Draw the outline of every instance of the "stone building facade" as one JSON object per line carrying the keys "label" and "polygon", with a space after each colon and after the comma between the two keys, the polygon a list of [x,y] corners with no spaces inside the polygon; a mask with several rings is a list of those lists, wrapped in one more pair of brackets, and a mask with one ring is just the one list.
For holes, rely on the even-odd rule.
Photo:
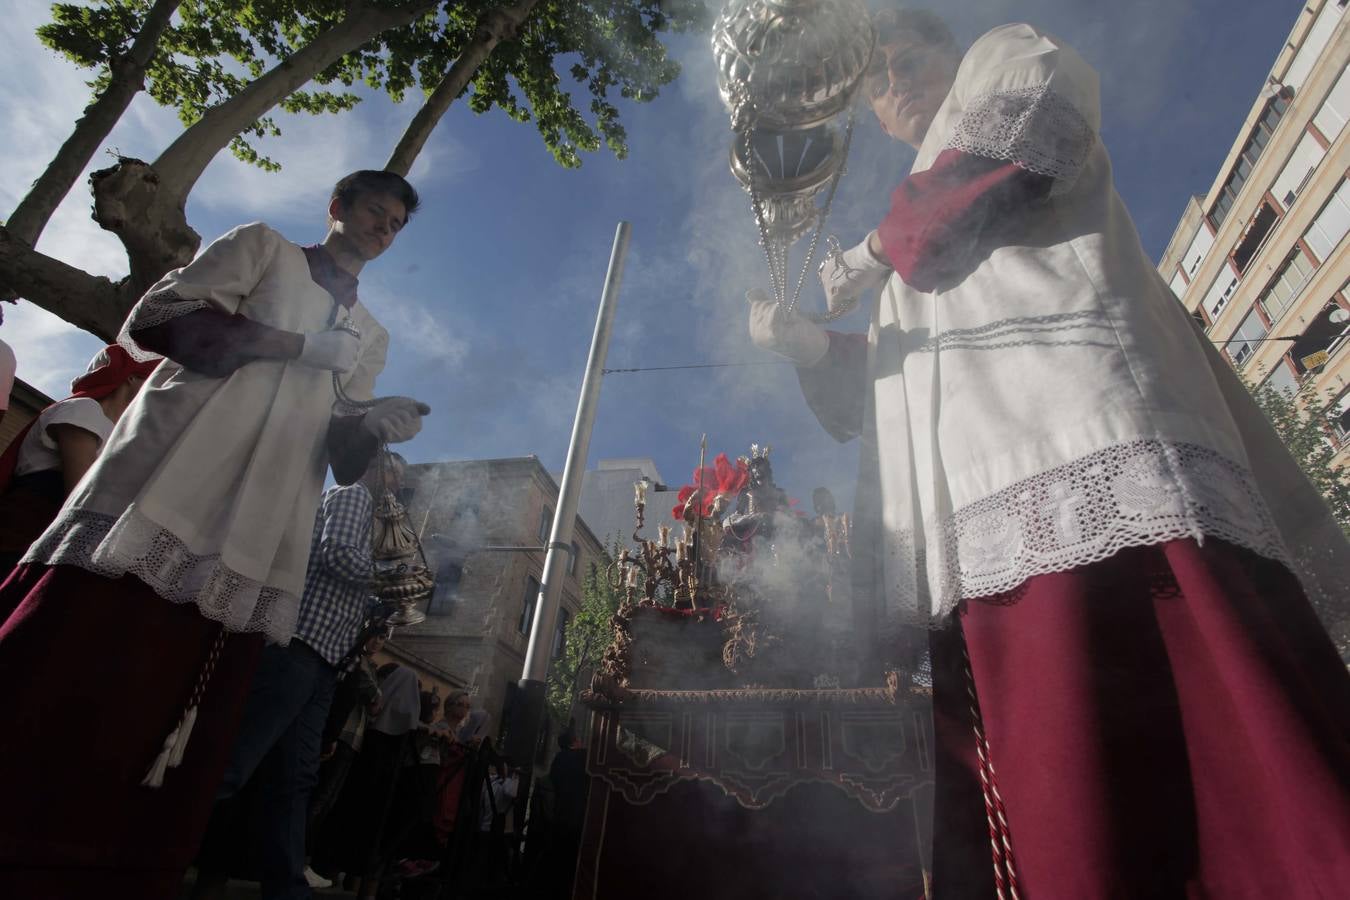
{"label": "stone building facade", "polygon": [[[430,663],[470,690],[474,704],[490,714],[489,734],[500,732],[509,685],[519,681],[543,568],[547,538],[559,495],[559,486],[535,456],[411,465],[405,473],[405,485],[413,490],[408,506],[413,525],[422,532],[423,547],[438,576],[425,623],[400,629],[395,640],[401,649]],[[584,577],[592,565],[602,569],[608,564],[602,545],[580,517],[574,528],[573,547],[562,589],[559,625],[553,641],[554,653],[560,652],[568,623],[580,607]]]}

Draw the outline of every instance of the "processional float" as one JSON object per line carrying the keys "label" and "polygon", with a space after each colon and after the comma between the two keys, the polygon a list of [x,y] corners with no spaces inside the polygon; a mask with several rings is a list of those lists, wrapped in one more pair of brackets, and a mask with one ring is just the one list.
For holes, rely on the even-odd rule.
{"label": "processional float", "polygon": [[[608,577],[623,599],[612,621],[614,635],[583,698],[592,711],[587,752],[588,802],[573,897],[771,896],[785,900],[822,896],[914,896],[927,889],[933,782],[933,738],[927,686],[907,672],[888,671],[865,651],[849,610],[849,523],[830,506],[808,519],[774,482],[768,448],[757,446],[734,464],[724,454],[706,468],[703,457],[672,512],[682,537],[663,524],[645,538],[646,485],[636,485],[634,548],[623,550]],[[814,263],[851,143],[854,103],[876,40],[862,0],[729,0],[716,21],[712,41],[720,92],[731,119],[730,169],[748,195],[776,302],[793,311]],[[791,248],[810,234],[800,273],[790,270]],[[712,850],[690,866],[689,847]]]}

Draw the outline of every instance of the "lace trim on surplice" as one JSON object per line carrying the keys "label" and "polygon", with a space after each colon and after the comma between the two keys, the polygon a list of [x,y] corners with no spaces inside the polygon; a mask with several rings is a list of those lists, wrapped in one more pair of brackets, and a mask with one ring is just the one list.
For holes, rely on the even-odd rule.
{"label": "lace trim on surplice", "polygon": [[194,603],[202,615],[236,632],[262,632],[270,642],[287,643],[294,632],[300,597],[236,573],[221,562],[218,554],[195,555],[179,538],[132,508],[119,517],[78,509],[65,509],[50,529],[27,552],[22,561],[56,565],[73,565],[112,579],[130,574],[150,586],[158,595],[173,603]]}
{"label": "lace trim on surplice", "polygon": [[210,304],[203,300],[190,300],[182,297],[172,289],[166,289],[144,296],[130,311],[119,332],[116,342],[140,363],[160,358],[159,354],[143,349],[131,335],[132,330],[154,327],[200,309],[209,308]]}
{"label": "lace trim on surplice", "polygon": [[946,147],[982,157],[1007,161],[1031,172],[1053,178],[1052,196],[1071,189],[1095,144],[1095,134],[1091,126],[1074,105],[1044,83],[1032,87],[994,91],[979,96],[968,105],[946,143]]}
{"label": "lace trim on surplice", "polygon": [[911,528],[886,533],[888,561],[888,608],[903,623],[937,625],[964,600],[1008,592],[1033,576],[1074,569],[1106,558],[1123,549],[1186,538],[1216,537],[1293,567],[1275,523],[1246,468],[1203,446],[1150,439],[1115,445],[1025,479],[927,525],[922,547]]}

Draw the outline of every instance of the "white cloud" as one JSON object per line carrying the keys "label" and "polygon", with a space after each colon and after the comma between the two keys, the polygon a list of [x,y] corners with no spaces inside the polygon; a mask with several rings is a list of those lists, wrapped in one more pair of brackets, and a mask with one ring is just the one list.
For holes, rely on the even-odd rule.
{"label": "white cloud", "polygon": [[[192,195],[191,203],[219,215],[276,221],[294,216],[296,210],[323,209],[336,178],[360,168],[382,168],[416,105],[413,101],[394,106],[381,96],[363,90],[367,98],[352,111],[339,115],[273,114],[283,135],[255,141],[255,148],[282,165],[281,173],[270,173],[242,162],[224,150],[213,160]],[[445,183],[477,167],[477,157],[465,144],[437,131],[419,156],[408,176],[424,190],[433,183]]]}
{"label": "white cloud", "polygon": [[17,377],[56,399],[68,395],[70,381],[85,370],[87,363],[103,345],[97,338],[26,302],[14,305],[4,304],[4,325],[0,335],[14,349],[17,362]]}
{"label": "white cloud", "polygon": [[433,313],[426,304],[406,299],[401,292],[387,290],[377,281],[365,278],[362,282],[362,301],[390,333],[391,345],[411,365],[425,368],[427,364],[434,365],[440,375],[448,377],[463,365],[469,350],[469,342],[464,336],[464,326],[457,327],[449,319],[453,311],[439,310]]}

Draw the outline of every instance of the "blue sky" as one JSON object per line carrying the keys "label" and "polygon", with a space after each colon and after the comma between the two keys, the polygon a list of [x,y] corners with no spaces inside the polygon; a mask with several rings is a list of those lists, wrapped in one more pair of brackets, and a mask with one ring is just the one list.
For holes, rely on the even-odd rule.
{"label": "blue sky", "polygon": [[[537,454],[550,469],[561,469],[615,224],[632,221],[633,237],[608,365],[618,367],[768,360],[746,337],[744,292],[767,281],[747,200],[725,167],[729,127],[716,95],[710,51],[702,37],[670,40],[685,73],[652,103],[622,107],[632,152],[626,161],[594,153],[577,172],[558,168],[530,125],[514,124],[498,111],[475,117],[462,102],[452,106],[410,176],[423,195],[423,209],[389,252],[362,274],[362,298],[392,334],[391,356],[377,393],[413,395],[434,407],[421,436],[402,450],[413,462]],[[1113,159],[1116,181],[1151,257],[1161,254],[1189,195],[1206,191],[1300,10],[1300,0],[1134,0],[957,0],[937,5],[966,43],[997,24],[1021,20],[1044,27],[1074,45],[1101,74],[1104,139]],[[808,498],[814,485],[829,485],[847,503],[856,466],[856,448],[829,439],[804,408],[791,368],[783,366],[612,375],[606,378],[589,458],[651,456],[668,482],[679,484],[696,462],[699,434],[708,432],[710,452],[744,453],[752,440],[774,445],[778,479],[793,496]],[[301,244],[321,239],[330,184],[351,169],[381,166],[417,104],[373,96],[345,117],[279,117],[285,134],[261,148],[285,167],[279,175],[253,170],[223,153],[210,167],[189,202],[189,220],[207,241],[241,222],[264,220]],[[0,208],[9,211],[63,139],[88,98],[84,74],[40,46],[32,31],[46,19],[46,0],[9,0],[0,28],[0,112],[9,126],[0,154]],[[829,229],[851,244],[878,222],[913,156],[861,117]],[[20,376],[57,397],[99,346],[97,340],[24,303],[6,307],[2,336],[17,352]],[[38,247],[98,274],[121,276],[127,269],[119,244],[90,221],[88,189],[80,183],[67,198]],[[140,96],[106,144],[124,154],[152,160],[181,128],[174,114]],[[843,331],[865,328],[860,312],[838,323]],[[818,288],[802,306],[819,308]]]}

